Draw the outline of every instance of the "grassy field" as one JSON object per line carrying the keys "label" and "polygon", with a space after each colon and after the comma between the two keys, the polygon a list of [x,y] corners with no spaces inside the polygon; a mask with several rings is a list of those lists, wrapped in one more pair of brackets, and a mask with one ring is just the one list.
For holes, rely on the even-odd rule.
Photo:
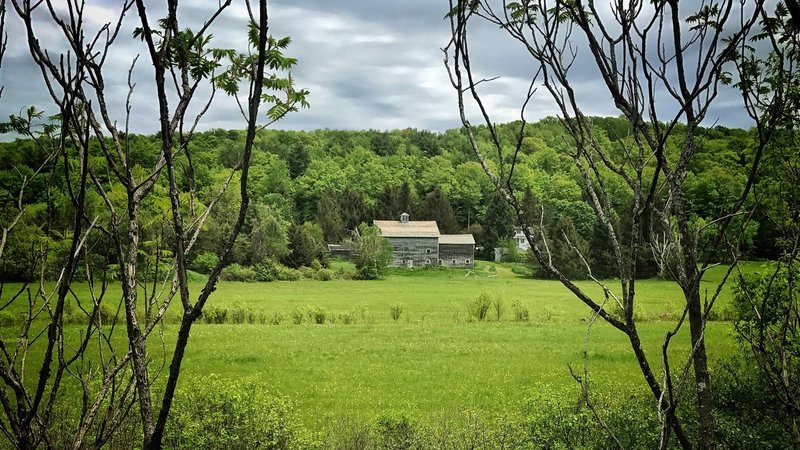
{"label": "grassy field", "polygon": [[[396,271],[380,281],[331,280],[260,283],[221,283],[209,304],[212,308],[249,310],[256,319],[254,324],[198,324],[193,330],[184,366],[182,382],[187,387],[207,374],[258,378],[274,392],[291,398],[305,423],[317,429],[342,416],[373,417],[387,410],[402,409],[423,417],[434,417],[471,408],[491,414],[515,409],[530,390],[551,389],[575,389],[567,365],[582,367],[582,352],[590,318],[589,310],[556,281],[534,280],[515,275],[509,267],[483,263],[473,272],[460,270]],[[600,390],[614,391],[644,385],[626,340],[619,332],[599,322],[591,327],[588,337],[591,376]],[[674,282],[646,279],[637,283],[641,335],[652,364],[659,366],[660,343],[682,308],[681,294]],[[708,332],[709,352],[714,359],[731,355],[736,349],[730,322],[711,322]],[[483,322],[470,318],[468,305],[484,292],[504,306],[499,322],[492,308]],[[324,310],[327,323],[318,326],[306,316],[302,324],[293,323],[293,313]],[[724,270],[715,267],[704,282],[711,293]],[[686,353],[689,337],[684,331],[673,348],[675,355]],[[589,281],[579,285],[600,299],[600,289]],[[717,307],[729,309],[730,291],[726,288]],[[169,352],[176,325],[166,325],[165,332]],[[515,309],[528,308],[529,321],[517,320]],[[280,325],[259,323],[263,318],[283,317]],[[389,311],[399,305],[403,311],[395,321]],[[78,296],[85,295],[85,286],[76,286]],[[108,299],[118,297],[118,291],[110,291]],[[755,271],[757,263],[745,267]],[[198,293],[200,283],[191,286]]]}

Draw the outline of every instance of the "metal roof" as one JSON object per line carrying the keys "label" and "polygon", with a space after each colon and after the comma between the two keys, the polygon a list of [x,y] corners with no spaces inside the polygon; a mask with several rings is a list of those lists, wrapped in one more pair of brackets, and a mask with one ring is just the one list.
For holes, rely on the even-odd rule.
{"label": "metal roof", "polygon": [[467,244],[474,245],[475,243],[474,238],[472,234],[455,234],[451,235],[439,235],[439,244]]}
{"label": "metal roof", "polygon": [[380,228],[382,237],[439,237],[440,235],[438,227],[435,221],[414,221],[404,222],[389,220],[373,220],[374,225]]}

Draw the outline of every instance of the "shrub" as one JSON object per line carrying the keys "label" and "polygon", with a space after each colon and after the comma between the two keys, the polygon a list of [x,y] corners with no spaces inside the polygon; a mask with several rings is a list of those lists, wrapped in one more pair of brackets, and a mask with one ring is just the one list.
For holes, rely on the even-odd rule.
{"label": "shrub", "polygon": [[530,320],[530,314],[529,309],[525,306],[518,300],[513,303],[512,308],[513,306],[516,321],[527,322]]}
{"label": "shrub", "polygon": [[292,311],[291,316],[292,314],[292,322],[297,325],[298,325],[302,324],[305,320],[306,314],[306,310],[300,307],[295,307]]}
{"label": "shrub", "polygon": [[228,310],[224,309],[214,306],[204,306],[202,313],[202,320],[207,324],[223,324],[226,322]]}
{"label": "shrub", "polygon": [[484,320],[491,306],[491,298],[488,293],[482,292],[484,293],[479,294],[478,298],[472,302],[469,306],[469,310],[471,315],[476,319],[480,321]]}
{"label": "shrub", "polygon": [[231,381],[213,375],[185,385],[191,387],[178,390],[175,396],[175,403],[165,432],[164,441],[166,447],[179,449],[214,448],[263,448],[277,450],[311,449],[319,448],[319,444],[302,426],[294,415],[291,405],[284,399],[269,395],[257,380]]}
{"label": "shrub", "polygon": [[327,316],[327,312],[325,308],[317,306],[313,308],[309,308],[308,312],[310,320],[315,323],[320,325],[325,323]]}
{"label": "shrub", "polygon": [[269,318],[269,323],[273,325],[280,325],[284,319],[283,314],[279,312],[274,312]]}
{"label": "shrub", "polygon": [[246,310],[239,305],[234,305],[230,311],[230,316],[232,323],[237,324],[243,324],[247,319],[248,314]]}
{"label": "shrub", "polygon": [[282,266],[279,271],[278,275],[278,279],[282,281],[298,281],[301,277],[300,273],[297,270]]}
{"label": "shrub", "polygon": [[301,278],[306,279],[314,279],[316,276],[316,272],[313,268],[305,266],[302,266],[297,269],[298,274]]}
{"label": "shrub", "polygon": [[286,267],[271,259],[266,260],[253,266],[258,281],[269,282],[280,279],[280,271]]}
{"label": "shrub", "polygon": [[12,313],[8,311],[0,311],[0,327],[9,327],[15,325],[17,322],[17,317]]}
{"label": "shrub", "polygon": [[503,302],[502,297],[498,295],[492,303],[493,308],[495,313],[495,319],[499,322],[504,311],[504,306]]}
{"label": "shrub", "polygon": [[329,281],[333,279],[334,277],[334,272],[329,269],[323,268],[318,271],[316,275],[316,279],[322,281]]}
{"label": "shrub", "polygon": [[396,321],[400,319],[404,310],[404,306],[401,304],[396,304],[391,306],[390,310],[390,314],[393,321]]}
{"label": "shrub", "polygon": [[403,413],[387,413],[378,420],[377,431],[377,443],[376,448],[382,450],[403,450],[415,448],[415,429],[410,419]]}
{"label": "shrub", "polygon": [[712,379],[712,391],[715,397],[715,411],[718,424],[720,448],[745,448],[774,449],[787,448],[787,443],[792,442],[792,420],[787,420],[786,411],[772,388],[759,372],[758,365],[751,355],[744,357],[737,357],[724,361],[714,368],[714,375]]}
{"label": "shrub", "polygon": [[348,325],[356,323],[356,313],[351,311],[352,312],[343,313],[339,314],[337,318],[339,322],[343,324]]}
{"label": "shrub", "polygon": [[197,255],[194,259],[189,267],[191,269],[202,274],[209,275],[214,268],[218,264],[219,260],[216,254],[207,251]]}
{"label": "shrub", "polygon": [[256,271],[252,268],[236,264],[232,264],[225,268],[224,268],[221,274],[221,279],[227,281],[252,282],[257,281],[257,276]]}

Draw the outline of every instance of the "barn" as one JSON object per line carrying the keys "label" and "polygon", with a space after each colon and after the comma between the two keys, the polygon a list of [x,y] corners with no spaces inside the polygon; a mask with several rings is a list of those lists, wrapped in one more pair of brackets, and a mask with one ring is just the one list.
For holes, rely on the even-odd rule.
{"label": "barn", "polygon": [[394,266],[411,268],[430,266],[435,264],[455,267],[472,268],[474,264],[474,256],[475,242],[472,235],[441,235],[435,221],[411,221],[408,213],[402,213],[399,221],[389,220],[373,220],[374,225],[380,229],[381,235],[389,241],[393,248]]}
{"label": "barn", "polygon": [[474,268],[474,258],[475,242],[472,234],[458,234],[456,235],[440,235],[439,240],[439,265],[462,268]]}

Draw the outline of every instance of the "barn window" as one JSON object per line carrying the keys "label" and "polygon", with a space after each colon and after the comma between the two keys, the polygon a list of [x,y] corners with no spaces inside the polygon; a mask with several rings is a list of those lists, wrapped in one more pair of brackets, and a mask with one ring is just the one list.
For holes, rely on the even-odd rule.
{"label": "barn window", "polygon": [[470,259],[466,259],[465,262],[465,264],[470,264]]}
{"label": "barn window", "polygon": [[426,254],[431,254],[432,252],[433,251],[429,248],[426,249]]}
{"label": "barn window", "polygon": [[426,265],[430,265],[431,264],[431,260],[430,259],[426,259],[425,262]]}
{"label": "barn window", "polygon": [[457,260],[455,259],[453,259],[452,262],[452,264],[457,264]]}
{"label": "barn window", "polygon": [[438,259],[438,265],[442,266],[441,265],[443,264],[443,260],[442,259]]}

